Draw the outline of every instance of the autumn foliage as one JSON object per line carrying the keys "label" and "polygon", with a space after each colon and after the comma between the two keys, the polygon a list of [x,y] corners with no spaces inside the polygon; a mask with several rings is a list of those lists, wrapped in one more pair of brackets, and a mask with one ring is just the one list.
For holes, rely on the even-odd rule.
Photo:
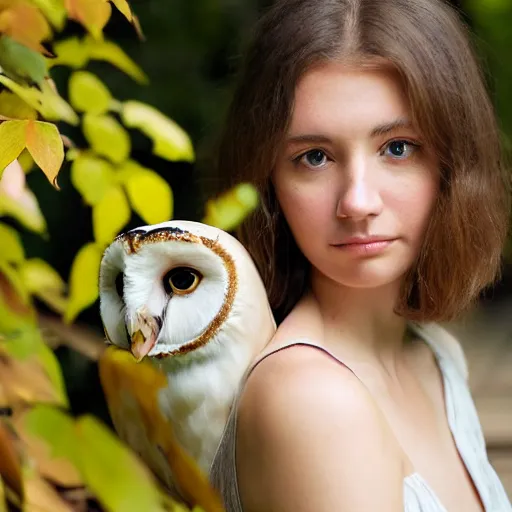
{"label": "autumn foliage", "polygon": [[[174,121],[150,105],[137,101],[118,101],[98,76],[84,69],[92,59],[110,63],[142,86],[149,82],[144,72],[116,43],[105,38],[103,31],[115,7],[121,12],[140,38],[143,32],[127,0],[0,0],[0,218],[10,218],[0,226],[0,510],[52,511],[183,511],[189,508],[172,500],[145,465],[101,422],[90,415],[72,419],[60,368],[39,327],[34,298],[47,304],[68,324],[98,300],[98,270],[103,250],[128,223],[133,211],[149,225],[173,218],[173,192],[164,177],[131,158],[131,142],[128,130],[138,130],[152,141],[152,153],[167,161],[195,161],[194,147],[187,133]],[[67,283],[45,260],[27,257],[18,230],[28,230],[45,237],[47,227],[36,196],[27,185],[26,174],[39,167],[59,194],[58,176],[65,161],[70,163],[71,182],[90,210],[94,237],[76,254]],[[206,203],[203,221],[227,230],[234,228],[257,203],[257,196],[251,185],[243,184]],[[168,439],[168,450],[182,476],[191,475],[192,483],[183,482],[189,495],[189,506],[200,503],[204,510],[219,510],[218,501],[204,479]],[[55,66],[66,66],[72,70],[65,95],[58,90],[50,74]],[[80,147],[60,132],[63,124],[79,127],[88,146]],[[84,27],[84,37],[58,38],[70,19]],[[121,365],[118,372],[132,372],[130,365]]]}

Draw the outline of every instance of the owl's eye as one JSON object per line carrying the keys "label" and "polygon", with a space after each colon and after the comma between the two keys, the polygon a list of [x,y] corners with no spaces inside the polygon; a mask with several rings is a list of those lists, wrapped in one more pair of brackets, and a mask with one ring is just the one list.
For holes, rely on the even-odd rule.
{"label": "owl's eye", "polygon": [[123,299],[124,295],[124,274],[121,272],[116,276],[115,283],[116,290],[120,298]]}
{"label": "owl's eye", "polygon": [[200,273],[194,269],[183,267],[177,267],[168,272],[164,278],[164,287],[167,293],[172,294],[184,295],[192,292],[196,289],[200,282],[202,277]]}

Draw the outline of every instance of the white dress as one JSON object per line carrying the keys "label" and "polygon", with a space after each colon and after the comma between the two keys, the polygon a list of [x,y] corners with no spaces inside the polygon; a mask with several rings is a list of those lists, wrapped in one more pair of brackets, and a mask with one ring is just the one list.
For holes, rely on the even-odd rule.
{"label": "white dress", "polygon": [[[444,329],[436,324],[421,324],[410,323],[410,328],[427,343],[435,355],[443,378],[447,419],[459,453],[478,492],[486,512],[512,512],[512,507],[503,486],[488,459],[483,435],[476,409],[467,382],[467,367],[462,350],[457,340]],[[306,339],[300,338],[262,353],[247,371],[232,409],[222,438],[210,470],[210,479],[214,487],[219,491],[224,502],[226,512],[243,512],[238,489],[235,464],[236,414],[238,402],[245,380],[258,363],[273,353],[293,345],[310,345],[325,352],[345,366],[342,362],[326,349]],[[416,472],[405,478],[403,484],[404,512],[448,512],[434,492],[420,474]]]}

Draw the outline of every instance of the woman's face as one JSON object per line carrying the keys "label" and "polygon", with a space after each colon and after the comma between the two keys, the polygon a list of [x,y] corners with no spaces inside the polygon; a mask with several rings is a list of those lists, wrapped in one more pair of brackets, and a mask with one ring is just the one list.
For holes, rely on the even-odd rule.
{"label": "woman's face", "polygon": [[363,69],[349,68],[338,63],[329,63],[308,71],[297,84],[293,116],[273,176],[276,195],[296,242],[306,257],[317,270],[332,280],[349,287],[378,287],[399,280],[414,263],[419,251],[439,187],[438,162],[430,148],[425,145],[420,132],[410,124],[411,115],[406,95],[395,72],[389,68]]}

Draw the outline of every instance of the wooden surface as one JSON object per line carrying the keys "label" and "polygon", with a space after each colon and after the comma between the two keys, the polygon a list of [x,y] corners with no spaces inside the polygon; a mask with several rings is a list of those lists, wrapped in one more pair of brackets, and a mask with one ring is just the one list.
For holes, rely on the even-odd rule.
{"label": "wooden surface", "polygon": [[469,382],[485,436],[490,460],[498,473],[512,501],[512,300],[494,307],[481,309],[464,320],[447,326],[459,339],[464,349],[469,369]]}

